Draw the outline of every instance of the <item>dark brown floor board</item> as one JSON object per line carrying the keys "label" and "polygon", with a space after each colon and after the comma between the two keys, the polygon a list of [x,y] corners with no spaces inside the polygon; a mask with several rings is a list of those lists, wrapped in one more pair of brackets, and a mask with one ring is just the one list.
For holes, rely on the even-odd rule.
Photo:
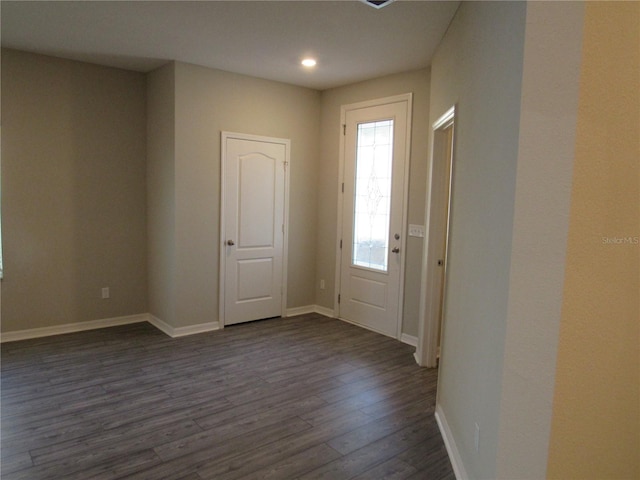
{"label": "dark brown floor board", "polygon": [[388,479],[414,478],[452,480],[454,475],[433,414],[438,371],[419,368],[413,358],[414,349],[393,339],[322,315],[311,314],[283,319],[273,319],[232,326],[219,331],[172,339],[145,323],[1,344],[0,390],[0,454],[3,480],[200,480],[329,478]]}
{"label": "dark brown floor board", "polygon": [[403,480],[418,472],[414,467],[396,458],[392,458],[392,459],[382,463],[370,469],[355,477],[354,480]]}
{"label": "dark brown floor board", "polygon": [[412,425],[371,443],[360,449],[349,453],[321,467],[304,474],[300,478],[307,480],[314,479],[322,479],[333,480],[348,479],[363,473],[395,456],[410,447],[422,441],[426,435],[427,420],[421,420]]}

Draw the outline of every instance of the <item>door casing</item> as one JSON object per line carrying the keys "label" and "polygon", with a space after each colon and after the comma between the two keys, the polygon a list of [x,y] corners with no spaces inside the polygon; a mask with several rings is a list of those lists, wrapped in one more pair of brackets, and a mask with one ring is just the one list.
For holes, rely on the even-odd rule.
{"label": "door casing", "polygon": [[[426,228],[424,245],[419,317],[419,332],[417,349],[415,357],[419,365],[429,367],[437,367],[438,345],[444,331],[447,264],[447,254],[450,230],[451,200],[453,192],[453,173],[455,153],[455,131],[456,107],[452,106],[432,126],[430,137],[431,152],[425,214],[425,222]],[[453,129],[449,158],[444,158],[443,137],[449,128]],[[439,260],[443,260],[443,265],[438,265]]]}
{"label": "door casing", "polygon": [[219,287],[218,291],[219,307],[219,318],[220,328],[224,328],[225,322],[225,285],[226,257],[225,253],[227,234],[225,230],[226,206],[225,200],[226,188],[225,184],[226,172],[226,141],[230,138],[253,141],[283,144],[285,148],[284,207],[283,223],[284,221],[282,268],[282,279],[281,316],[286,317],[287,295],[287,277],[289,218],[290,164],[290,140],[286,139],[248,134],[222,131],[221,136],[220,181],[220,222],[219,255]]}

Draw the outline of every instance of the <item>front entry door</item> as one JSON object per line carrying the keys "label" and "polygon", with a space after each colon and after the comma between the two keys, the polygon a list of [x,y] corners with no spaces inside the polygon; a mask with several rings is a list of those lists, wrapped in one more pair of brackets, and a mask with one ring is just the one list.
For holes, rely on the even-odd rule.
{"label": "front entry door", "polygon": [[286,171],[288,163],[289,141],[226,133],[222,134],[223,188],[223,215],[221,257],[224,268],[224,276],[221,282],[221,296],[224,324],[227,325],[282,315],[284,303],[285,267],[285,225]]}
{"label": "front entry door", "polygon": [[398,337],[401,306],[405,234],[406,184],[407,178],[410,111],[410,94],[394,101],[373,106],[346,106],[343,111],[344,125],[344,184],[341,233],[340,284],[338,309],[340,318],[393,337]]}

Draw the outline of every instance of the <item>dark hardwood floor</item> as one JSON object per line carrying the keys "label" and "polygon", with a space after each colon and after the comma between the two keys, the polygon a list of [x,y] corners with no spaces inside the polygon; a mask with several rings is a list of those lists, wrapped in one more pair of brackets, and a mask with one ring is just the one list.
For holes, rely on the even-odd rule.
{"label": "dark hardwood floor", "polygon": [[81,479],[201,480],[206,479],[454,479],[453,473],[433,415],[438,371],[420,368],[414,363],[412,348],[397,341],[345,323],[314,314],[284,319],[274,319],[229,327],[221,331],[172,339],[146,323],[2,344],[1,385],[1,476],[2,480]]}

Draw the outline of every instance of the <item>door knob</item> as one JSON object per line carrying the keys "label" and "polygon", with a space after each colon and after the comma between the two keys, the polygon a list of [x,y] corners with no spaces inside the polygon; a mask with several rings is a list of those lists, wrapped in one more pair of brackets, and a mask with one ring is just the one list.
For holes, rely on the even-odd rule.
{"label": "door knob", "polygon": [[235,243],[233,240],[228,240],[227,243],[228,246],[232,246],[236,244]]}
{"label": "door knob", "polygon": [[395,254],[399,253],[400,249],[398,247],[394,247],[391,251],[393,252],[391,253],[397,253]]}

